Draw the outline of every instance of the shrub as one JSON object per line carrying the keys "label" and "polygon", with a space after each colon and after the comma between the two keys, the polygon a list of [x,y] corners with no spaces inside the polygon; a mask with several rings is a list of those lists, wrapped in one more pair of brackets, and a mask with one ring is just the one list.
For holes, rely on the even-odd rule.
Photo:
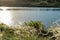
{"label": "shrub", "polygon": [[29,21],[31,22],[26,22],[24,23],[25,25],[33,27],[37,29],[38,31],[38,29],[41,30],[42,30],[43,26],[44,25],[40,22],[42,21]]}

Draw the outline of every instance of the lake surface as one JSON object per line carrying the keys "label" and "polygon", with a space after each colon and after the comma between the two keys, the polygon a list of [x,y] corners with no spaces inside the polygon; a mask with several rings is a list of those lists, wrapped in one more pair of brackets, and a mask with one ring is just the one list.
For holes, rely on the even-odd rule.
{"label": "lake surface", "polygon": [[31,7],[0,7],[0,22],[3,23],[7,24],[8,25],[14,25],[21,24],[26,21],[26,22],[29,21],[33,20],[34,21],[42,21],[42,23],[46,26],[50,25],[51,23],[59,19],[60,19],[60,8],[43,8]]}

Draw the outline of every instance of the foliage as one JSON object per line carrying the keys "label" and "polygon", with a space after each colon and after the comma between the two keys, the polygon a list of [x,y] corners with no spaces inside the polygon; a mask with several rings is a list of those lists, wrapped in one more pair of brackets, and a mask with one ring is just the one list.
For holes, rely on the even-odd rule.
{"label": "foliage", "polygon": [[38,29],[41,30],[42,30],[43,26],[44,25],[40,22],[42,21],[29,21],[31,22],[26,22],[24,23],[25,25],[33,27],[37,29],[38,31]]}
{"label": "foliage", "polygon": [[[56,34],[60,32],[57,30],[59,28],[53,28],[55,29],[51,28],[47,29],[49,30],[44,30],[43,23],[42,25],[41,21],[32,21],[28,22],[25,22],[24,25],[20,26],[22,25],[16,26],[16,28],[14,27],[12,28],[4,24],[0,24],[0,40],[55,40],[57,38],[58,40],[59,36],[58,38],[54,35],[58,35]],[[38,31],[38,29],[39,29],[39,30]]]}

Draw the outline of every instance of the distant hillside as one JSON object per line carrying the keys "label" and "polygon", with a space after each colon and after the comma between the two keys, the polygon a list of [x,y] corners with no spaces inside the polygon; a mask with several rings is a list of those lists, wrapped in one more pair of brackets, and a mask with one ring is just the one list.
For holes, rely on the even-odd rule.
{"label": "distant hillside", "polygon": [[10,0],[0,0],[0,6],[10,6],[15,7],[13,6],[22,7],[60,7],[60,0],[12,0],[14,1]]}

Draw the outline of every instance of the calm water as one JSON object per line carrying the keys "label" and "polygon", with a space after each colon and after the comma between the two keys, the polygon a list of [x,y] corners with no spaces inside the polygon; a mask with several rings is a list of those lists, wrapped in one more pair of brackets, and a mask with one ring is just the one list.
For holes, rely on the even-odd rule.
{"label": "calm water", "polygon": [[37,8],[34,8],[30,7],[32,8],[24,7],[25,8],[20,7],[16,8],[18,7],[12,8],[14,7],[1,7],[0,10],[0,22],[3,23],[10,25],[22,24],[21,23],[23,22],[32,20],[36,21],[39,20],[37,21],[42,21],[43,24],[47,26],[48,25],[57,20],[60,19],[60,8],[39,8],[35,7]]}

